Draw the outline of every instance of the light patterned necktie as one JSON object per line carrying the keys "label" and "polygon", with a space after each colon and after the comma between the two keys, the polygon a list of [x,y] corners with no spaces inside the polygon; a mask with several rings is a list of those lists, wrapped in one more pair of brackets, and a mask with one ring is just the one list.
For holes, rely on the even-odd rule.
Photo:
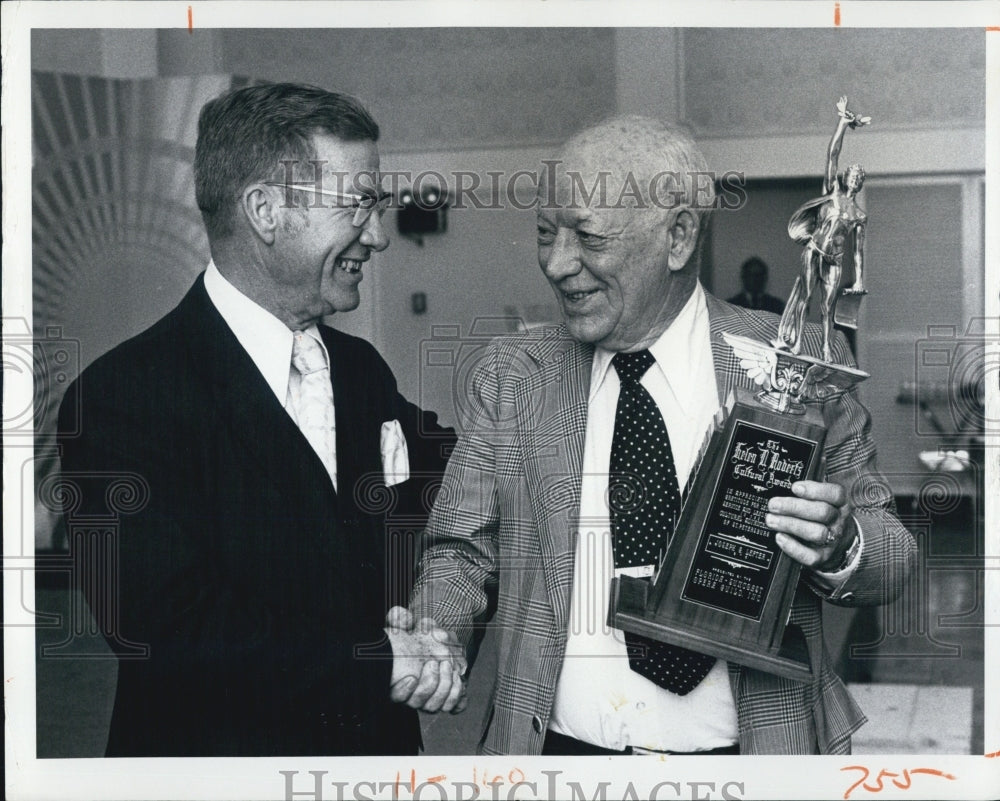
{"label": "light patterned necktie", "polygon": [[[615,568],[657,564],[668,543],[681,502],[676,473],[667,430],[660,411],[640,380],[655,360],[648,350],[631,353],[617,353],[612,361],[621,383],[611,449],[609,506]],[[715,662],[715,658],[625,631],[625,640],[631,670],[677,695],[686,695],[702,681]]]}
{"label": "light patterned necktie", "polygon": [[323,463],[336,489],[336,447],[334,401],[329,367],[324,349],[316,339],[302,331],[294,332],[289,380],[287,408],[301,431]]}

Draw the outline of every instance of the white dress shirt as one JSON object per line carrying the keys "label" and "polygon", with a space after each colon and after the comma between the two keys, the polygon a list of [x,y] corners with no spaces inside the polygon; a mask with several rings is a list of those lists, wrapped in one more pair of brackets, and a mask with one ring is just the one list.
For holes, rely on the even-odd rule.
{"label": "white dress shirt", "polygon": [[[204,276],[205,289],[211,301],[258,369],[283,408],[290,412],[288,391],[293,339],[294,334],[283,322],[234,287],[219,271],[211,260]],[[313,324],[303,332],[319,342],[327,358],[327,364],[331,365],[330,358],[317,326]],[[331,478],[336,488],[335,474]]]}
{"label": "white dress shirt", "polygon": [[[706,678],[686,696],[675,695],[630,670],[623,634],[606,623],[614,567],[607,500],[609,461],[620,382],[611,364],[614,353],[597,348],[593,361],[584,452],[580,523],[566,654],[558,684],[550,728],[562,734],[609,749],[621,750],[628,746],[660,751],[698,751],[731,745],[737,740],[737,717],[725,662],[718,659]],[[680,488],[685,485],[719,403],[710,343],[710,327],[704,294],[700,285],[668,329],[649,349],[656,361],[640,381],[659,408],[668,430]]]}

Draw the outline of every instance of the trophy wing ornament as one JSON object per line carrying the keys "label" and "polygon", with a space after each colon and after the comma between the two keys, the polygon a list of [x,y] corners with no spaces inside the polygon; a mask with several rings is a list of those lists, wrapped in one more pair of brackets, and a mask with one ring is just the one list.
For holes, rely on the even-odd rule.
{"label": "trophy wing ornament", "polygon": [[803,415],[806,403],[819,402],[846,391],[869,376],[866,372],[844,365],[826,362],[805,354],[796,355],[766,343],[724,332],[723,337],[739,361],[747,376],[760,389],[755,398],[762,404],[783,414]]}
{"label": "trophy wing ornament", "polygon": [[777,355],[774,349],[761,342],[742,337],[731,335],[724,332],[723,337],[738,359],[747,376],[765,391],[773,390],[772,377],[777,364]]}
{"label": "trophy wing ornament", "polygon": [[821,401],[849,390],[856,384],[868,377],[867,373],[842,365],[832,365],[818,362],[809,365],[806,370],[799,396],[803,402]]}

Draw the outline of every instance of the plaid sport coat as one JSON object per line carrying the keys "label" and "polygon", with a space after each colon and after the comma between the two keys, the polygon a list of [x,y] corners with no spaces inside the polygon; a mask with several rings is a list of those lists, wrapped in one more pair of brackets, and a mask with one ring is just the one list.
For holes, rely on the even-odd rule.
{"label": "plaid sport coat", "polygon": [[[482,622],[495,592],[496,610],[491,623],[497,634],[498,666],[492,699],[478,750],[485,754],[540,754],[565,651],[572,582],[590,376],[593,348],[573,340],[564,326],[498,338],[487,349],[474,370],[461,438],[452,456],[427,529],[427,545],[410,605],[416,615],[431,617],[468,643],[475,623]],[[851,736],[866,720],[830,664],[822,636],[821,602],[852,606],[885,604],[897,597],[917,555],[914,540],[894,515],[891,491],[875,470],[875,449],[869,433],[870,418],[853,391],[824,403],[827,479],[842,484],[849,493],[863,541],[862,559],[854,575],[832,595],[810,582],[809,571],[803,570],[789,619],[803,629],[814,669],[814,680],[802,684],[730,663],[730,678],[738,715],[741,754],[849,754]],[[767,342],[776,335],[777,315],[738,308],[706,293],[710,321],[712,354],[721,404],[735,385],[752,386],[721,334],[725,331]],[[805,332],[803,350],[814,355],[821,351],[821,331],[811,324]],[[855,364],[843,336],[838,334],[834,351],[838,362]]]}

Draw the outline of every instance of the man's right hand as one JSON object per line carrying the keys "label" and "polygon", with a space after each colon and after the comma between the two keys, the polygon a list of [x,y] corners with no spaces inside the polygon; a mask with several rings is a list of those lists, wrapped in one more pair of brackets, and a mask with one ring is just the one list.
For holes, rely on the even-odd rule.
{"label": "man's right hand", "polygon": [[394,654],[390,696],[392,700],[428,712],[446,711],[454,713],[462,712],[466,705],[466,695],[463,677],[467,667],[462,646],[452,634],[437,626],[436,622],[428,617],[415,623],[409,611],[401,607],[392,607],[386,618],[386,629]]}

